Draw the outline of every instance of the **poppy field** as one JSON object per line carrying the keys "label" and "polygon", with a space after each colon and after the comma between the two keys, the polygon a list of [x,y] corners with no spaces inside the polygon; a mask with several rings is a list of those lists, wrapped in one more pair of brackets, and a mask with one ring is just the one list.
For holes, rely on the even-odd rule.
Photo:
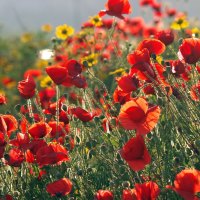
{"label": "poppy field", "polygon": [[190,19],[187,14],[163,4],[156,0],[139,0],[141,9],[148,7],[151,11],[153,17],[150,24],[146,23],[142,16],[136,17],[129,17],[134,10],[131,0],[108,0],[104,8],[99,8],[99,13],[85,21],[77,32],[69,23],[62,24],[54,28],[49,24],[44,24],[37,33],[26,32],[21,35],[7,39],[0,37],[0,107],[0,200],[53,199],[86,200],[159,200],[200,200],[200,38],[199,23]]}

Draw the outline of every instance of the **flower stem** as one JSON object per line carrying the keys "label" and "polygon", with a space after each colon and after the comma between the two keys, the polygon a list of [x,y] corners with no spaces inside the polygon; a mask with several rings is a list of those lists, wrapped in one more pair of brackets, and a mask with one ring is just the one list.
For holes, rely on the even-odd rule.
{"label": "flower stem", "polygon": [[56,138],[58,138],[59,134],[58,130],[59,122],[59,102],[60,94],[59,87],[60,86],[56,85],[56,117],[55,115],[56,121]]}
{"label": "flower stem", "polygon": [[27,104],[29,115],[29,117],[32,118],[33,122],[35,122],[33,113],[32,106],[31,99],[29,99],[27,100]]}

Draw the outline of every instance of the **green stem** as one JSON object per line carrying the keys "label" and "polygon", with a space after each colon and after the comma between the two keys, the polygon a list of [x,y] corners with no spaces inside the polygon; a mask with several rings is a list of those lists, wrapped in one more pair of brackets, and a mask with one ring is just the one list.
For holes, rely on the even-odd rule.
{"label": "green stem", "polygon": [[27,105],[29,113],[30,118],[32,118],[33,122],[34,123],[35,123],[34,116],[33,112],[32,107],[31,99],[28,99],[27,101]]}
{"label": "green stem", "polygon": [[59,124],[59,102],[60,94],[59,87],[60,86],[56,85],[56,117],[55,115],[56,121],[56,138],[60,137],[59,136],[58,128]]}

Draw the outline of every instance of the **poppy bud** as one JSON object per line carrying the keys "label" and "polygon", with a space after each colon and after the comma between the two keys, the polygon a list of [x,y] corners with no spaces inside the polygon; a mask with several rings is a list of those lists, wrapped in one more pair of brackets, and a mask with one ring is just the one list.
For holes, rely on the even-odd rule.
{"label": "poppy bud", "polygon": [[5,96],[2,94],[0,94],[0,105],[6,104],[7,101]]}
{"label": "poppy bud", "polygon": [[130,187],[130,182],[128,181],[126,181],[122,183],[123,187],[128,188]]}
{"label": "poppy bud", "polygon": [[108,190],[99,190],[96,194],[95,196],[95,200],[113,200],[114,198],[112,192],[111,192]]}
{"label": "poppy bud", "polygon": [[15,105],[14,110],[15,108],[15,111],[19,113],[21,109],[21,105],[20,104],[16,104],[18,105]]}
{"label": "poppy bud", "polygon": [[56,43],[57,41],[56,37],[52,37],[51,39],[52,43]]}

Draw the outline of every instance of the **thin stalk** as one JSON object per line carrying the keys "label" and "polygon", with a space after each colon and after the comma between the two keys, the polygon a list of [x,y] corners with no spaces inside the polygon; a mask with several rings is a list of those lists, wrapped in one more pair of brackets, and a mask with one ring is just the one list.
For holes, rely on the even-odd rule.
{"label": "thin stalk", "polygon": [[56,121],[56,138],[58,138],[59,134],[58,130],[59,122],[59,102],[60,94],[59,87],[60,86],[56,85],[56,117],[55,115]]}
{"label": "thin stalk", "polygon": [[27,105],[29,113],[29,117],[32,118],[34,124],[34,122],[35,122],[32,108],[32,104],[31,99],[28,99],[27,101]]}

